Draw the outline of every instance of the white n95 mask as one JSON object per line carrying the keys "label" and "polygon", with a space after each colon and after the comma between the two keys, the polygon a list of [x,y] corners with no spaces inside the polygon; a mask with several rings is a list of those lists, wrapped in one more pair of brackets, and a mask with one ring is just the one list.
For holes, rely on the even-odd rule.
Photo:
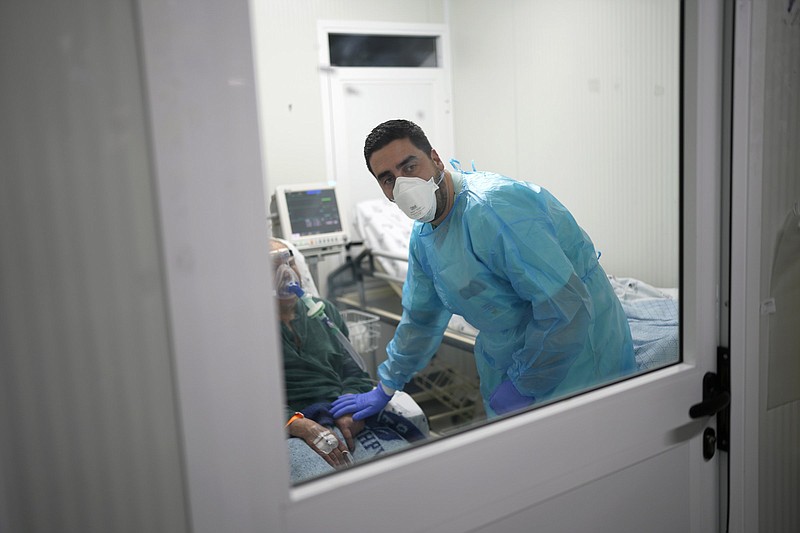
{"label": "white n95 mask", "polygon": [[423,222],[431,222],[435,217],[437,204],[435,193],[444,176],[443,170],[436,181],[432,177],[429,181],[416,177],[396,177],[393,189],[393,200],[398,206],[409,218]]}

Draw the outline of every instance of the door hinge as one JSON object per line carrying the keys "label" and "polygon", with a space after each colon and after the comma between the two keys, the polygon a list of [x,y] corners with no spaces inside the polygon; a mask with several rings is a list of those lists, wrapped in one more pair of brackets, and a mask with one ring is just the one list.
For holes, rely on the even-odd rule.
{"label": "door hinge", "polygon": [[[730,357],[728,348],[720,346],[717,349],[717,373],[707,372],[703,379],[703,402],[690,406],[689,415],[692,419],[717,415],[717,435],[707,432],[704,436],[706,443],[716,442],[716,449],[729,452],[730,422]],[[714,454],[714,445],[704,447],[704,457],[709,460]]]}

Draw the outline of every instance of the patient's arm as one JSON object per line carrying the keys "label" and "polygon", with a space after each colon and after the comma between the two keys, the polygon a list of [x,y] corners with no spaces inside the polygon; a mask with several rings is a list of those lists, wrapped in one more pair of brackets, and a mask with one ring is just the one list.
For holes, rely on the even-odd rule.
{"label": "patient's arm", "polygon": [[346,441],[347,446],[350,451],[354,451],[354,437],[364,429],[365,425],[365,420],[359,420],[357,421],[353,419],[351,414],[346,414],[335,420],[335,424],[340,430]]}

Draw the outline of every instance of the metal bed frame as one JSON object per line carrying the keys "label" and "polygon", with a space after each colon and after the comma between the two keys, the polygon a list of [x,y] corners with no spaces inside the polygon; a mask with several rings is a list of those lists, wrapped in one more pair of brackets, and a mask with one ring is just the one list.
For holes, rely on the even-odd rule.
{"label": "metal bed frame", "polygon": [[[328,299],[341,309],[356,309],[378,316],[381,322],[395,328],[399,323],[402,312],[400,292],[404,280],[382,271],[376,261],[376,257],[407,262],[407,257],[375,250],[363,246],[363,242],[352,242],[347,244],[344,264],[331,272],[327,277]],[[463,426],[485,418],[477,374],[473,378],[457,371],[434,356],[430,364],[413,378],[405,389],[423,409],[428,417],[432,430],[441,434],[451,432]],[[448,329],[443,336],[443,344],[473,354],[475,338]],[[354,258],[351,254],[351,248],[357,246],[363,248]]]}

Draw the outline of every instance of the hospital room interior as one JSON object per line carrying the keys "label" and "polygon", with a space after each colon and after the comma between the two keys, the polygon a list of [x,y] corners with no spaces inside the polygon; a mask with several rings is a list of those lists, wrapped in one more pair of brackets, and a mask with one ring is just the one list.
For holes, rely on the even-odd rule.
{"label": "hospital room interior", "polygon": [[[241,0],[221,10],[215,1],[83,0],[80,9],[45,14],[21,2],[0,6],[0,114],[8,117],[0,167],[10,178],[0,202],[0,531],[329,531],[360,530],[500,533],[522,531],[798,531],[800,487],[800,148],[800,6],[792,0],[729,2],[721,0]],[[398,118],[420,125],[449,174],[469,180],[491,172],[551,193],[587,234],[630,336],[633,364],[624,372],[507,413],[493,412],[481,384],[479,327],[453,313],[432,357],[352,439],[329,419],[337,404],[293,408],[280,301],[292,297],[308,322],[330,335],[330,346],[376,391],[391,362],[386,352],[401,321],[414,223],[384,192],[365,162],[364,141],[377,125]],[[289,425],[316,419],[327,429],[312,442],[293,437]],[[328,461],[346,445],[346,464]]]}
{"label": "hospital room interior", "polygon": [[[307,287],[343,311],[353,343],[362,355],[373,380],[402,314],[401,293],[406,274],[412,220],[386,199],[364,163],[363,141],[373,127],[389,119],[406,118],[419,124],[449,169],[490,171],[545,187],[568,208],[592,241],[630,324],[638,373],[679,362],[679,105],[680,41],[679,2],[656,2],[643,9],[611,9],[599,3],[522,2],[515,10],[498,11],[481,2],[450,3],[445,24],[435,23],[434,8],[422,19],[418,10],[374,8],[374,16],[348,20],[335,6],[320,6],[311,13],[269,6],[256,21],[257,72],[287,80],[282,84],[262,82],[259,93],[264,134],[267,198],[273,235],[291,243],[303,259]],[[477,328],[455,314],[433,359],[403,390],[412,397],[434,436],[447,435],[486,420],[473,354]],[[531,20],[527,32],[514,34],[516,17]],[[470,29],[472,20],[491,20],[477,32]],[[280,46],[288,46],[292,54],[269,53]]]}

